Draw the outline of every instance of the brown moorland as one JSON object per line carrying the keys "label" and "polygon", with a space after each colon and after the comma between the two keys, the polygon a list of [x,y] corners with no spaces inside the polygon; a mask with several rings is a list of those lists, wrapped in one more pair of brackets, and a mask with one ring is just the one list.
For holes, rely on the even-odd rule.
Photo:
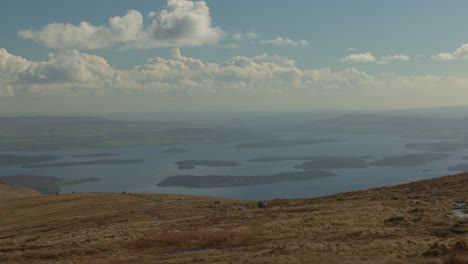
{"label": "brown moorland", "polygon": [[468,219],[453,215],[453,209],[466,210],[468,199],[468,174],[454,175],[396,186],[379,188],[310,199],[278,200],[268,201],[268,209],[258,209],[256,202],[217,198],[174,195],[125,193],[96,193],[45,195],[29,198],[4,198],[0,200],[0,263],[378,263],[418,263],[422,264],[445,263],[468,263]]}
{"label": "brown moorland", "polygon": [[[39,196],[42,195],[38,192],[32,189],[25,187],[9,185],[5,183],[1,182],[0,183],[0,204],[2,200],[8,200],[27,197],[32,197]],[[1,218],[2,213],[0,211],[0,220]]]}

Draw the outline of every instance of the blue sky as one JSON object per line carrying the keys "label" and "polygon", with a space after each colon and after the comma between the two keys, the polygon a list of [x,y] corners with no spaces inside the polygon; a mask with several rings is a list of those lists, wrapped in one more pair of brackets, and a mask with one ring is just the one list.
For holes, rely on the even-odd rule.
{"label": "blue sky", "polygon": [[[468,2],[460,0],[440,1],[433,0],[395,1],[356,0],[352,1],[305,1],[248,0],[232,1],[211,0],[201,1],[175,0],[165,1],[143,0],[104,0],[96,1],[44,0],[40,1],[4,0],[0,12],[0,47],[6,50],[0,60],[0,78],[0,101],[6,101],[3,111],[21,111],[21,104],[33,96],[40,102],[54,102],[59,98],[75,101],[74,111],[90,109],[89,101],[99,102],[93,111],[113,111],[108,98],[140,102],[128,111],[162,111],[177,107],[150,107],[156,102],[175,100],[184,106],[202,100],[204,107],[194,106],[185,110],[216,110],[219,106],[215,100],[242,101],[249,106],[253,103],[246,97],[259,98],[258,110],[288,110],[316,108],[407,108],[468,104],[461,97],[468,97],[468,46],[462,46],[468,42]],[[108,20],[116,15],[129,23],[117,23],[113,29]],[[178,71],[175,61],[182,61],[187,72]],[[46,111],[38,106],[25,106],[27,111]],[[371,100],[376,101],[383,96],[390,99],[383,103],[365,103]],[[407,99],[416,95],[422,99],[415,102]],[[147,63],[150,58],[161,58],[167,61],[154,61]],[[104,64],[95,64],[98,59],[106,60]],[[240,110],[233,104],[227,110]],[[81,22],[88,22],[86,28],[79,26]],[[304,95],[312,100],[302,102]],[[55,54],[56,58],[49,58],[49,53]],[[346,102],[345,97],[357,102]],[[144,25],[138,27],[139,18]],[[127,16],[129,10],[136,11]]]}

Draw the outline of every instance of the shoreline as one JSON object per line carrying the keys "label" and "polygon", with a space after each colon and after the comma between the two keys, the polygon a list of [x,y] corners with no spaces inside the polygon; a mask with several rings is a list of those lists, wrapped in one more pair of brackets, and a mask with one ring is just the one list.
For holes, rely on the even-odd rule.
{"label": "shoreline", "polygon": [[43,168],[62,167],[83,166],[104,165],[109,165],[130,164],[143,163],[145,159],[123,159],[121,160],[95,160],[91,161],[73,162],[66,162],[52,163],[38,164],[24,165],[20,167],[26,169]]}

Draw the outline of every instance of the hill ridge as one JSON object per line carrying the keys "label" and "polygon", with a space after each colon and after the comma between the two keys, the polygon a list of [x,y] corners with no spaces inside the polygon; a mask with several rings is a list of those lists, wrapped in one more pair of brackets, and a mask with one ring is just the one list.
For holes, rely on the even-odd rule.
{"label": "hill ridge", "polygon": [[454,210],[467,209],[468,195],[468,173],[449,176],[394,186],[343,193],[317,198],[278,200],[267,201],[268,209],[257,208],[256,201],[167,194],[119,193],[88,193],[49,195],[0,202],[0,260],[6,263],[64,263],[73,261],[78,263],[232,263],[444,263],[450,256],[458,261],[449,263],[465,263],[468,259],[468,222],[466,218],[457,217]]}

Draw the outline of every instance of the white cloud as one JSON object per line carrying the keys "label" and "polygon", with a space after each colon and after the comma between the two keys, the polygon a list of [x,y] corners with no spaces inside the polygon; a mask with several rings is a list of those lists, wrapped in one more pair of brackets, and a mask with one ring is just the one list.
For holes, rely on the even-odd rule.
{"label": "white cloud", "polygon": [[20,73],[20,78],[24,81],[31,83],[89,83],[102,84],[107,79],[112,79],[116,71],[110,66],[104,58],[97,56],[80,53],[75,50],[70,50],[57,54],[49,53],[49,58],[47,62],[31,63],[28,68]]}
{"label": "white cloud", "polygon": [[[308,107],[364,107],[376,108],[389,107],[425,106],[460,103],[468,103],[468,77],[444,76],[430,75],[401,77],[393,75],[371,75],[354,67],[335,72],[329,68],[315,69],[302,69],[291,59],[275,55],[263,54],[254,57],[236,56],[219,63],[206,62],[199,59],[184,56],[179,49],[173,49],[170,58],[149,58],[146,63],[126,70],[115,69],[104,58],[72,50],[55,53],[51,53],[46,61],[33,62],[11,54],[0,48],[0,97],[17,96],[26,97],[30,95],[53,96],[97,96],[101,98],[109,98],[116,95],[143,95],[148,98],[156,98],[162,102],[169,98],[178,98],[185,104],[192,104],[194,100],[202,100],[207,110],[212,105],[236,107],[242,102],[242,107],[256,105],[261,102],[267,105],[279,104],[287,108]],[[418,98],[416,106],[413,98]]]}
{"label": "white cloud", "polygon": [[455,51],[451,53],[440,53],[431,57],[442,60],[449,60],[464,59],[468,58],[468,43],[467,43],[465,44],[464,44]]}
{"label": "white cloud", "polygon": [[351,54],[341,59],[341,61],[346,62],[357,62],[361,63],[374,62],[377,60],[376,57],[369,52],[365,53],[361,53]]}
{"label": "white cloud", "polygon": [[211,93],[256,92],[274,93],[294,89],[323,89],[320,87],[349,87],[354,81],[359,81],[360,76],[367,80],[366,74],[353,69],[340,72],[332,72],[328,69],[312,70],[304,70],[297,67],[295,61],[284,57],[264,53],[255,57],[235,56],[221,63],[209,63],[201,60],[183,56],[179,49],[173,49],[170,60],[158,57],[148,59],[147,63],[127,70],[119,70],[111,67],[104,58],[71,50],[49,54],[48,61],[33,62],[10,54],[5,50],[0,50],[0,68],[2,84],[8,83],[8,91],[2,91],[1,95],[20,95],[31,94],[54,95],[99,95],[122,94],[140,94],[144,95],[165,94],[179,95]]}
{"label": "white cloud", "polygon": [[365,53],[361,53],[351,54],[340,60],[343,62],[349,62],[368,63],[387,64],[392,61],[407,61],[411,59],[409,56],[401,54],[397,54],[384,56],[379,59],[377,59],[374,55],[369,52]]}
{"label": "white cloud", "polygon": [[408,61],[412,58],[406,55],[400,54],[396,54],[394,55],[389,55],[381,57],[381,59],[376,63],[381,64],[387,64],[392,61]]}
{"label": "white cloud", "polygon": [[230,47],[239,47],[243,44],[253,44],[272,45],[280,47],[302,47],[311,45],[307,40],[293,40],[288,38],[278,37],[274,39],[260,39],[260,37],[257,33],[253,32],[246,33],[235,33],[231,34],[231,39],[235,42],[227,45]]}
{"label": "white cloud", "polygon": [[21,57],[10,54],[6,49],[0,48],[0,77],[4,77],[14,75],[27,69],[31,64],[31,62],[30,62],[25,59]]}
{"label": "white cloud", "polygon": [[292,47],[309,46],[309,42],[305,40],[293,40],[288,38],[278,37],[277,38],[270,40],[264,40],[259,42],[262,44],[268,44],[277,46],[282,47]]}
{"label": "white cloud", "polygon": [[19,83],[19,74],[27,69],[32,63],[18,56],[13,55],[9,53],[4,49],[0,49],[0,97],[5,96],[13,96],[22,88],[18,87],[13,87],[13,84]]}
{"label": "white cloud", "polygon": [[224,32],[218,27],[212,26],[209,8],[204,1],[172,0],[168,0],[165,8],[158,13],[154,12],[149,13],[147,17],[147,23],[145,27],[143,15],[139,11],[131,10],[123,17],[116,16],[109,19],[108,25],[95,26],[88,22],[81,22],[78,26],[67,23],[55,23],[44,26],[41,30],[22,30],[17,33],[19,37],[32,40],[47,47],[55,49],[70,49],[87,50],[105,48],[120,44],[128,48],[143,49],[162,47],[198,46],[209,44],[216,44],[223,36]]}
{"label": "white cloud", "polygon": [[23,30],[18,32],[19,37],[27,39],[31,39],[47,47],[55,49],[96,49],[108,47],[118,43],[123,43],[141,40],[144,38],[143,27],[143,17],[137,10],[129,10],[126,16],[109,18],[109,26],[95,26],[87,22],[82,22],[77,26],[68,23],[66,24],[56,23],[50,24],[44,27],[39,31]]}

